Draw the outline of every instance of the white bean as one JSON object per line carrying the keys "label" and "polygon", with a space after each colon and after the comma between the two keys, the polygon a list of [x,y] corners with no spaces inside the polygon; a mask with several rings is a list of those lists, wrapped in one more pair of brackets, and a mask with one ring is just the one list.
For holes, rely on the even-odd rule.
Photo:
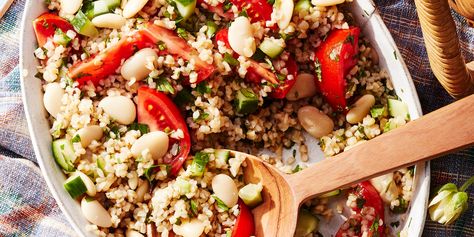
{"label": "white bean", "polygon": [[327,115],[322,112],[314,106],[308,106],[304,106],[299,109],[297,113],[298,119],[303,128],[311,135],[316,138],[320,138],[332,132],[334,128],[334,123],[332,119]]}
{"label": "white bean", "polygon": [[366,94],[360,98],[353,104],[351,109],[350,109],[346,115],[346,121],[352,124],[356,124],[362,121],[365,116],[369,113],[371,108],[375,103],[375,98],[374,96],[370,94]]}
{"label": "white bean", "polygon": [[81,209],[84,216],[88,221],[100,227],[105,227],[107,228],[112,226],[111,216],[110,215],[106,209],[96,200],[91,199],[87,197],[84,197],[81,202]]}
{"label": "white bean", "polygon": [[230,208],[237,204],[238,198],[238,192],[237,187],[235,183],[232,178],[225,174],[217,174],[212,180],[212,188],[216,196],[221,200]]}
{"label": "white bean", "polygon": [[131,148],[131,153],[132,151],[133,156],[137,158],[141,156],[143,151],[147,148],[153,159],[157,160],[162,158],[167,152],[169,143],[169,139],[167,134],[163,132],[159,131],[154,131],[156,132],[151,132],[144,135],[134,142]]}
{"label": "white bean", "polygon": [[104,28],[120,29],[126,23],[126,19],[120,15],[112,13],[108,13],[106,14],[100,15],[93,18],[92,21],[93,25],[97,27]]}
{"label": "white bean", "polygon": [[79,136],[81,144],[84,148],[89,146],[92,141],[94,140],[99,141],[103,136],[103,131],[101,127],[97,125],[92,125],[79,129],[74,136]]}
{"label": "white bean", "polygon": [[132,171],[127,175],[128,179],[128,186],[131,188],[129,189],[135,190],[137,188],[138,182],[138,175],[136,171]]}
{"label": "white bean", "polygon": [[123,96],[107,96],[100,101],[99,105],[112,119],[116,120],[119,124],[127,125],[133,123],[136,117],[136,108],[134,102],[130,98]]}
{"label": "white bean", "polygon": [[143,237],[144,235],[137,231],[130,229],[128,229],[125,234],[126,237]]}
{"label": "white bean", "polygon": [[49,83],[51,84],[47,84],[45,88],[45,92],[43,98],[43,103],[45,108],[51,116],[56,117],[56,116],[60,111],[60,109],[62,105],[62,98],[65,93],[64,89],[61,87],[59,83]]}
{"label": "white bean", "polygon": [[255,39],[252,32],[252,27],[250,22],[247,17],[241,16],[236,18],[229,28],[228,37],[229,43],[232,49],[238,54],[246,57],[250,57],[254,54],[256,50],[256,46]]}
{"label": "white bean", "polygon": [[153,70],[149,68],[148,69],[147,64],[152,63],[156,61],[158,57],[157,53],[151,48],[144,48],[135,53],[132,57],[128,58],[123,64],[121,68],[121,74],[124,79],[129,80],[135,79],[136,81],[140,81],[146,78],[150,73]]}
{"label": "white bean", "polygon": [[328,6],[332,6],[343,3],[346,1],[344,0],[313,0],[311,1],[313,5],[320,7],[324,6],[324,7]]}
{"label": "white bean", "polygon": [[173,227],[173,232],[178,235],[180,235],[184,237],[197,237],[201,236],[203,232],[205,227],[204,223],[197,219],[193,219],[189,221],[184,221],[179,225],[174,224]]}
{"label": "white bean", "polygon": [[148,181],[139,179],[139,185],[136,191],[137,196],[136,201],[138,202],[142,202],[144,199],[145,194],[149,192],[149,190],[150,186]]}
{"label": "white bean", "polygon": [[295,101],[304,98],[311,97],[315,95],[317,91],[316,84],[314,80],[314,76],[312,74],[306,73],[302,73],[297,76],[296,81],[294,85],[290,90],[286,96],[287,100],[291,101]]}
{"label": "white bean", "polygon": [[293,15],[294,5],[294,1],[292,0],[276,0],[274,6],[274,8],[277,14],[277,23],[280,29],[286,29],[289,25],[291,21]]}
{"label": "white bean", "polygon": [[61,0],[60,3],[60,8],[63,13],[71,15],[75,14],[80,8],[81,6],[83,1],[81,0]]}
{"label": "white bean", "polygon": [[83,173],[79,171],[77,171],[72,175],[76,175],[79,176],[85,185],[87,189],[86,193],[90,196],[95,196],[96,194],[96,187],[92,180],[86,175]]}
{"label": "white bean", "polygon": [[148,1],[149,0],[128,0],[123,9],[123,16],[126,18],[130,18],[134,16],[139,12],[140,12],[143,7],[145,6]]}

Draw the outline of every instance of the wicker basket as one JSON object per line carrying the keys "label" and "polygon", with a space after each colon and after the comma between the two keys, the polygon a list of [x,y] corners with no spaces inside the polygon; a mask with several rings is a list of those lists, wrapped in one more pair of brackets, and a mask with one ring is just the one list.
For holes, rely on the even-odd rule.
{"label": "wicker basket", "polygon": [[445,89],[455,98],[461,98],[474,93],[474,61],[466,64],[461,54],[458,37],[456,31],[456,27],[450,11],[450,6],[459,13],[464,16],[471,25],[474,26],[474,0],[415,0],[416,5],[426,46],[431,67],[434,74]]}

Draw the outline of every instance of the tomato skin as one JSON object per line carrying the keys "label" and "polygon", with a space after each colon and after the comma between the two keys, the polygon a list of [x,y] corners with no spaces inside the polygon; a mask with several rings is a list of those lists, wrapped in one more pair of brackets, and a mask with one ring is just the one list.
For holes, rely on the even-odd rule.
{"label": "tomato skin", "polygon": [[90,81],[96,85],[103,79],[114,73],[121,64],[122,61],[132,56],[138,50],[148,47],[155,48],[158,42],[164,42],[166,45],[166,52],[175,56],[180,57],[187,61],[194,60],[195,64],[195,70],[198,74],[196,84],[208,78],[213,73],[215,69],[214,65],[207,63],[199,58],[198,52],[188,44],[185,40],[181,38],[174,32],[163,27],[150,23],[145,28],[140,30],[134,35],[121,39],[117,44],[98,54],[84,61],[77,63],[70,68],[68,75],[74,80],[78,81],[79,85],[83,85]]}
{"label": "tomato skin", "polygon": [[252,23],[257,22],[263,22],[271,20],[271,15],[273,10],[273,6],[269,4],[266,0],[229,0],[232,4],[236,5],[239,11],[242,11],[242,9],[245,9],[249,18]]}
{"label": "tomato skin", "polygon": [[326,100],[332,107],[335,111],[344,111],[347,107],[347,103],[345,97],[346,82],[345,77],[351,68],[357,64],[358,42],[360,31],[360,29],[356,27],[352,27],[349,29],[335,29],[331,31],[324,42],[316,49],[315,54],[316,59],[318,60],[321,68],[321,78],[316,77],[316,82]]}
{"label": "tomato skin", "polygon": [[74,30],[73,26],[66,20],[62,18],[55,14],[49,13],[44,13],[37,18],[33,21],[33,25],[37,40],[39,47],[42,47],[46,43],[48,38],[54,36],[55,31],[57,28],[61,29],[65,34],[69,30]]}
{"label": "tomato skin", "polygon": [[241,199],[239,199],[238,202],[239,207],[240,211],[239,215],[237,217],[236,222],[233,228],[231,237],[247,237],[254,236],[255,234],[255,225],[253,215],[249,208],[247,207]]}
{"label": "tomato skin", "polygon": [[286,68],[288,71],[288,75],[292,75],[293,79],[292,80],[288,80],[286,79],[282,82],[280,82],[280,85],[272,92],[271,96],[274,98],[281,99],[285,98],[288,93],[292,87],[293,87],[296,82],[297,72],[298,74],[298,69],[297,64],[293,57],[289,56],[288,60],[286,62]]}
{"label": "tomato skin", "polygon": [[[364,181],[364,182],[357,184],[353,192],[352,193],[361,199],[365,200],[363,207],[370,207],[374,209],[376,220],[380,219],[380,220],[384,221],[384,209],[383,202],[379,194],[369,181]],[[376,231],[372,230],[368,230],[368,237],[376,236],[379,237],[385,237],[385,225],[380,225]],[[357,213],[351,216],[346,222],[351,221],[359,223],[362,221],[363,217],[361,214],[361,209],[358,207],[354,207],[353,210]],[[342,237],[346,230],[340,228],[335,237]],[[368,226],[372,225],[374,221],[368,222]]]}
{"label": "tomato skin", "polygon": [[222,29],[221,29],[216,33],[215,38],[216,42],[218,42],[220,41],[224,43],[226,47],[230,49],[231,47],[228,38],[228,28],[224,28]]}
{"label": "tomato skin", "polygon": [[179,172],[183,164],[188,157],[191,146],[190,134],[185,121],[179,110],[170,98],[166,94],[147,87],[142,87],[138,89],[138,101],[137,106],[138,122],[149,125],[150,131],[159,131],[170,130],[175,131],[179,129],[183,132],[183,138],[173,142],[177,142],[180,148],[178,154],[171,159],[173,160],[164,161],[171,165],[170,174],[175,177]]}
{"label": "tomato skin", "polygon": [[202,0],[197,0],[197,6],[202,6],[204,5],[206,9],[210,12],[215,13],[221,17],[228,20],[232,20],[234,19],[234,15],[232,11],[231,10],[225,11],[223,9],[223,5],[224,4],[220,3],[215,6],[212,6],[208,4]]}

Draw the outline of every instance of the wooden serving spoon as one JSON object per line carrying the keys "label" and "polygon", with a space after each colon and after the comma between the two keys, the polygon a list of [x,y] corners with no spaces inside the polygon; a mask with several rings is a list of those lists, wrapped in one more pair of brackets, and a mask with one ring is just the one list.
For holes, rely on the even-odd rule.
{"label": "wooden serving spoon", "polygon": [[474,94],[466,98],[449,105],[398,128],[357,146],[334,157],[328,158],[292,175],[283,174],[271,165],[254,156],[243,153],[232,151],[233,155],[246,157],[246,167],[244,167],[244,177],[246,182],[256,183],[260,182],[264,185],[263,196],[263,203],[253,209],[257,237],[293,237],[296,226],[299,207],[304,202],[316,196],[336,189],[354,184],[420,162],[430,160],[442,155],[474,144]]}

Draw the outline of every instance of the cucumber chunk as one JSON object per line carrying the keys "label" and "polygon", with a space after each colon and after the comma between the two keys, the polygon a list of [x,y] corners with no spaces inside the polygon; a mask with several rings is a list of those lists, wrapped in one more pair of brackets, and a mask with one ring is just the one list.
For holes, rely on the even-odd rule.
{"label": "cucumber chunk", "polygon": [[385,113],[385,107],[372,107],[370,111],[372,117],[374,118],[378,118],[382,117]]}
{"label": "cucumber chunk", "polygon": [[408,108],[407,104],[401,101],[393,99],[388,99],[388,104],[389,114],[394,117],[401,117],[405,119],[405,120],[409,120],[410,116],[409,118]]}
{"label": "cucumber chunk", "polygon": [[283,52],[284,48],[281,43],[278,39],[270,38],[265,38],[259,46],[259,49],[271,58],[275,58],[277,57]]}
{"label": "cucumber chunk", "polygon": [[181,178],[179,178],[176,180],[176,184],[179,189],[179,192],[184,195],[189,194],[187,193],[191,192],[191,184],[187,181]]}
{"label": "cucumber chunk", "polygon": [[53,153],[55,160],[62,169],[67,172],[71,172],[75,170],[75,168],[73,164],[76,159],[76,157],[72,143],[69,140],[65,139],[61,139],[53,141],[52,146]]}
{"label": "cucumber chunk", "polygon": [[57,44],[61,45],[65,47],[68,45],[71,40],[71,38],[67,36],[65,32],[64,32],[59,28],[57,28],[53,37],[53,42]]}
{"label": "cucumber chunk", "polygon": [[106,2],[102,0],[101,0],[90,3],[85,12],[85,15],[89,18],[87,19],[91,19],[97,16],[108,13],[110,12],[109,8]]}
{"label": "cucumber chunk", "polygon": [[210,38],[214,36],[216,32],[218,27],[216,23],[213,21],[207,21],[206,24],[207,28],[206,35],[209,39]]}
{"label": "cucumber chunk", "polygon": [[191,171],[191,176],[196,177],[201,177],[204,173],[206,166],[209,161],[209,154],[204,152],[200,152],[196,153],[190,166],[189,167],[190,173]]}
{"label": "cucumber chunk", "polygon": [[178,11],[181,16],[183,21],[189,18],[194,12],[196,5],[197,1],[195,0],[172,0],[172,2],[174,2]]}
{"label": "cucumber chunk", "polygon": [[309,11],[312,6],[310,0],[299,0],[296,4],[294,10],[297,14],[298,13],[301,11],[305,11],[309,12]]}
{"label": "cucumber chunk", "polygon": [[227,163],[228,160],[230,155],[230,151],[228,150],[220,150],[220,149],[215,151],[215,155],[216,159],[220,161],[220,162],[224,164]]}
{"label": "cucumber chunk", "polygon": [[82,11],[78,11],[74,18],[71,21],[71,23],[75,29],[79,34],[84,35],[89,37],[93,37],[97,35],[99,33],[95,26],[92,23]]}
{"label": "cucumber chunk", "polygon": [[106,3],[106,7],[107,6],[109,10],[113,10],[119,6],[120,6],[121,2],[121,0],[100,0],[98,1],[102,1]]}
{"label": "cucumber chunk", "polygon": [[261,193],[263,189],[263,187],[261,183],[256,184],[252,184],[250,183],[240,189],[238,194],[245,204],[250,207],[254,207],[258,205],[262,202],[262,198]]}
{"label": "cucumber chunk", "polygon": [[341,192],[341,190],[339,189],[332,191],[321,195],[318,197],[322,198],[326,198],[336,196],[340,194]]}
{"label": "cucumber chunk", "polygon": [[236,107],[237,113],[245,115],[245,114],[249,114],[254,112],[257,110],[258,106],[258,98],[252,90],[247,88],[243,88],[238,91],[234,102]]}
{"label": "cucumber chunk", "polygon": [[81,175],[72,175],[74,176],[70,176],[65,182],[63,186],[73,199],[74,199],[80,196],[85,193],[86,193],[87,189],[87,188],[84,182],[80,176]]}
{"label": "cucumber chunk", "polygon": [[307,210],[302,208],[299,212],[298,216],[297,225],[294,237],[302,237],[314,232],[318,230],[319,224],[319,219],[313,215]]}

